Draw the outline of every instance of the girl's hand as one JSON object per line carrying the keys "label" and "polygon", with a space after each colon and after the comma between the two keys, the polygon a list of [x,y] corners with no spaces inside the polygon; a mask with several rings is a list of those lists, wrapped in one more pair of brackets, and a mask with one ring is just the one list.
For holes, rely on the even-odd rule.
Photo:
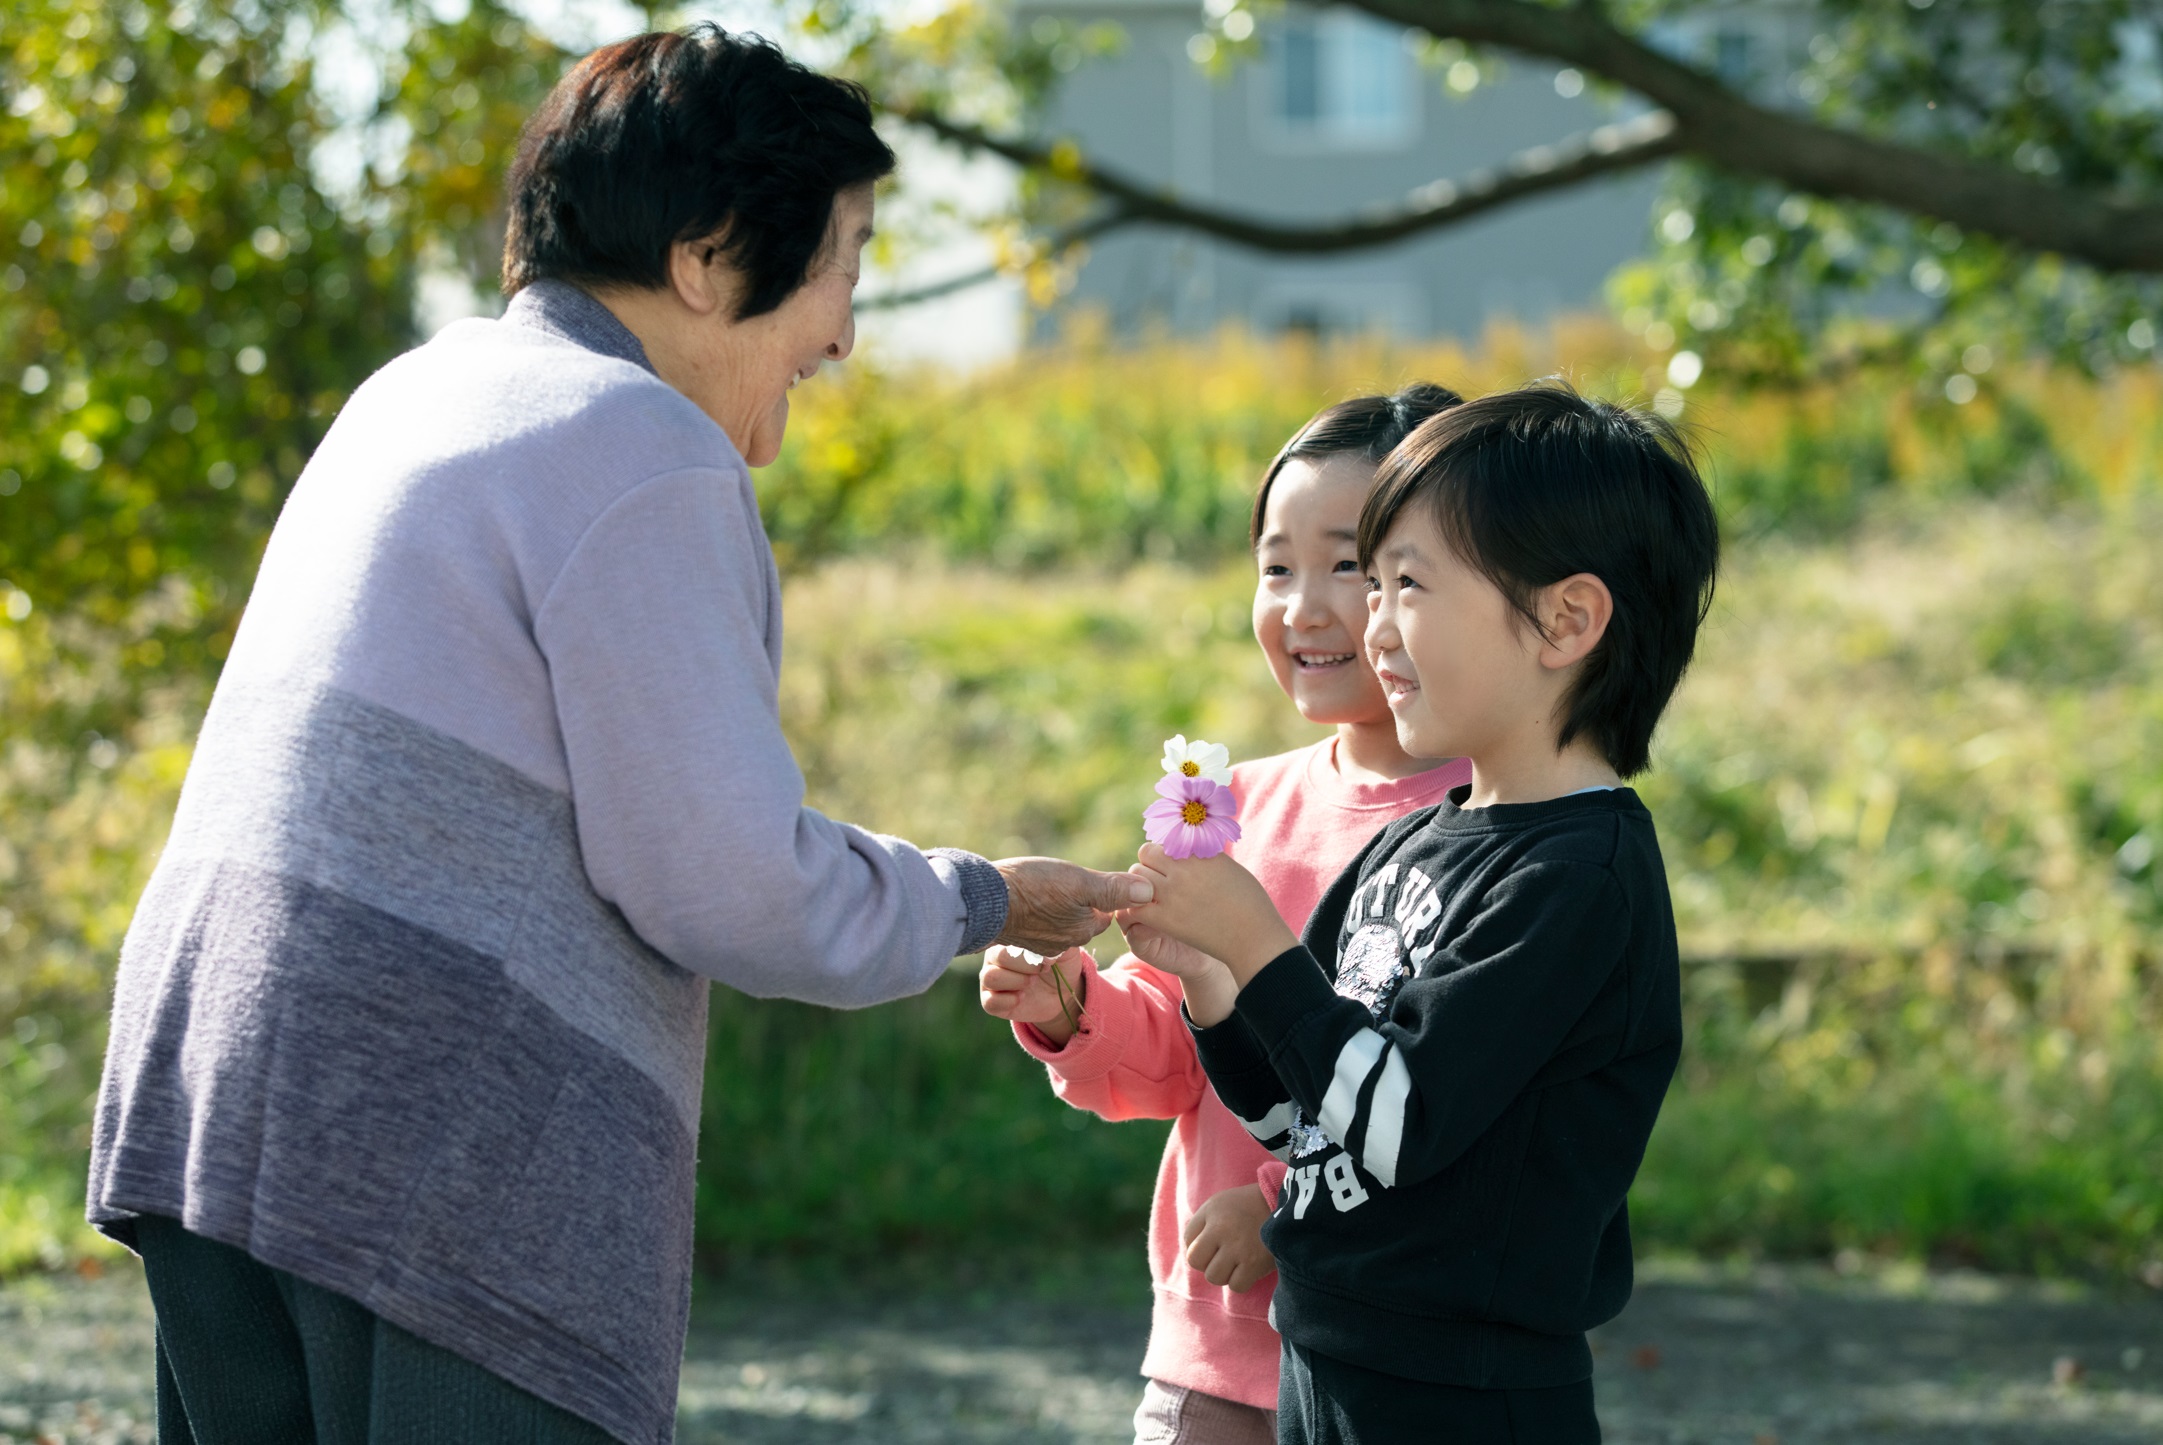
{"label": "girl's hand", "polygon": [[1261,1227],[1271,1213],[1259,1184],[1249,1184],[1220,1192],[1204,1202],[1184,1224],[1181,1237],[1186,1246],[1186,1263],[1203,1274],[1212,1285],[1227,1286],[1236,1292],[1247,1291],[1275,1270],[1275,1260],[1261,1240]]}
{"label": "girl's hand", "polygon": [[[981,1006],[988,1015],[1011,1022],[1032,1025],[1055,1045],[1063,1046],[1076,1030],[1067,1017],[1068,1000],[1077,1013],[1085,1001],[1083,965],[1093,963],[1093,957],[1084,948],[1075,947],[1049,960],[1013,947],[1001,946],[987,950],[979,981]],[[1054,972],[1063,983],[1063,1000],[1061,983],[1054,983]]]}

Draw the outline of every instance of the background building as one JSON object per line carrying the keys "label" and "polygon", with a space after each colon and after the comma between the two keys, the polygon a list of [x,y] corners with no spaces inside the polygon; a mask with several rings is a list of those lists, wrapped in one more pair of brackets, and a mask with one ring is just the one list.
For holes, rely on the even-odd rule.
{"label": "background building", "polygon": [[[1115,55],[1083,61],[1052,98],[1041,134],[1073,137],[1092,159],[1195,200],[1285,221],[1343,218],[1440,178],[1461,179],[1529,147],[1556,142],[1634,113],[1637,104],[1597,98],[1575,71],[1518,59],[1483,77],[1470,63],[1424,65],[1404,31],[1361,12],[1293,6],[1260,17],[1260,56],[1212,77],[1192,57],[1204,24],[1199,6],[1179,0],[1023,0],[1022,14],[1119,25],[1128,39]],[[1188,334],[1236,321],[1266,331],[1305,329],[1323,333],[1380,329],[1401,335],[1474,334],[1493,318],[1532,320],[1598,303],[1607,275],[1646,246],[1659,176],[1649,168],[1577,186],[1391,246],[1336,256],[1274,256],[1161,227],[1134,227],[1095,242],[1067,305],[1100,308],[1124,334],[1157,325]],[[1701,37],[1725,70],[1746,65],[1751,41],[1741,30]]]}

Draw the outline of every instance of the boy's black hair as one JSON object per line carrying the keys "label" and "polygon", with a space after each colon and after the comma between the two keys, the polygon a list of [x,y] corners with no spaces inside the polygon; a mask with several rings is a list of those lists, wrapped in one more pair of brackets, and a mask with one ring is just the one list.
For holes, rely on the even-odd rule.
{"label": "boy's black hair", "polygon": [[1462,404],[1460,393],[1430,382],[1413,382],[1391,395],[1362,396],[1337,403],[1316,414],[1280,450],[1263,475],[1253,503],[1250,522],[1250,546],[1259,546],[1272,487],[1285,464],[1293,459],[1356,455],[1378,464],[1421,423],[1444,410]]}
{"label": "boy's black hair", "polygon": [[702,22],[682,31],[643,34],[602,48],[585,57],[558,83],[525,128],[508,176],[508,224],[501,280],[507,295],[546,277],[590,285],[656,289],[668,284],[668,255],[674,242],[714,239],[745,280],[736,320],[771,312],[802,284],[828,240],[836,196],[845,188],[879,179],[894,170],[895,156],[874,129],[872,111],[863,88],[791,62],[772,42]]}
{"label": "boy's black hair", "polygon": [[1533,602],[1537,590],[1580,572],[1599,576],[1611,593],[1615,609],[1602,640],[1582,662],[1567,696],[1558,747],[1588,736],[1619,775],[1629,777],[1646,769],[1653,729],[1692,657],[1696,634],[1711,604],[1719,551],[1719,523],[1683,436],[1665,419],[1580,395],[1564,383],[1545,382],[1468,402],[1422,424],[1384,462],[1360,518],[1356,543],[1361,567],[1370,572],[1385,536],[1410,507],[1423,510],[1455,553],[1493,582],[1519,613],[1538,628]]}

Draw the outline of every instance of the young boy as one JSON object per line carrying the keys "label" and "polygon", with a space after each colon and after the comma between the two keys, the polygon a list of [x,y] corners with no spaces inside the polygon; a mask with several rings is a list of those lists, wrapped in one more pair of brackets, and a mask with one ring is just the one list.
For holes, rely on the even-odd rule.
{"label": "young boy", "polygon": [[1714,511],[1682,444],[1660,421],[1545,385],[1471,402],[1424,423],[1386,461],[1360,519],[1357,551],[1372,588],[1365,651],[1382,680],[1408,753],[1470,757],[1472,783],[1383,830],[1327,891],[1299,942],[1250,875],[1227,857],[1177,862],[1146,846],[1139,871],[1156,883],[1155,902],[1127,915],[1135,952],[1182,977],[1201,1059],[1222,1100],[1291,1170],[1264,1236],[1281,1272],[1273,1319],[1284,1339],[1279,1439],[1301,1445],[1596,1443],[1587,1330],[1617,1315],[1631,1292],[1626,1196],[1680,1052],[1679,974],[1672,913],[1651,817],[1622,780],[1645,769],[1652,729],[1685,669],[1710,599],[1718,547]]}

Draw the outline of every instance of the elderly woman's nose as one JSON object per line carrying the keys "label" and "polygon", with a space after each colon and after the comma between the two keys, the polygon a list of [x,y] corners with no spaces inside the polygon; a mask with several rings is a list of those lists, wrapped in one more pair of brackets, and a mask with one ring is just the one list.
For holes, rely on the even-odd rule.
{"label": "elderly woman's nose", "polygon": [[825,355],[830,359],[838,362],[849,356],[853,350],[856,331],[856,324],[852,308],[847,316],[840,336],[827,347]]}

